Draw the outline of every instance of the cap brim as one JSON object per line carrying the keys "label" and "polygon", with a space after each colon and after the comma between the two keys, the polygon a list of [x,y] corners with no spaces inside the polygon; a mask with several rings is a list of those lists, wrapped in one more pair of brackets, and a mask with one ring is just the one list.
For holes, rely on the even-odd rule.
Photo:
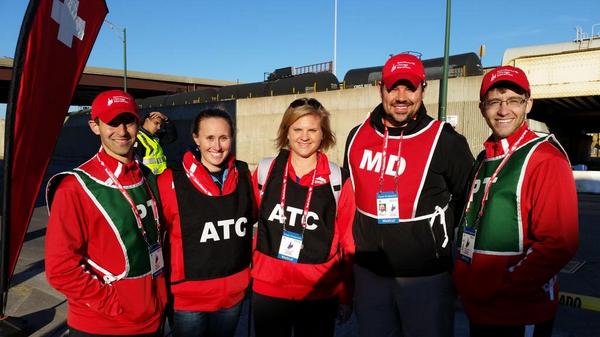
{"label": "cap brim", "polygon": [[395,73],[394,75],[383,79],[383,83],[388,90],[391,90],[397,83],[401,81],[405,81],[411,84],[414,89],[418,88],[422,80],[419,76],[411,73]]}
{"label": "cap brim", "polygon": [[133,116],[139,123],[140,119],[139,115],[134,112],[126,111],[113,111],[115,112],[110,112],[103,114],[99,115],[98,117],[101,121],[105,123],[109,123],[111,122],[118,117],[125,114],[129,114]]}

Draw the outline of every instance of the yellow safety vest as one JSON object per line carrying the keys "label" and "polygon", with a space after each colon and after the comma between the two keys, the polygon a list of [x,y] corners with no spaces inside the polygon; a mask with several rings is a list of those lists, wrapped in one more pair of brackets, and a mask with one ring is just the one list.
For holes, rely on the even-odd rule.
{"label": "yellow safety vest", "polygon": [[144,146],[145,150],[145,155],[143,159],[143,164],[150,168],[153,174],[156,175],[160,174],[167,168],[166,157],[161,146],[160,146],[158,138],[149,136],[145,133],[140,131],[137,135],[137,138],[142,145]]}

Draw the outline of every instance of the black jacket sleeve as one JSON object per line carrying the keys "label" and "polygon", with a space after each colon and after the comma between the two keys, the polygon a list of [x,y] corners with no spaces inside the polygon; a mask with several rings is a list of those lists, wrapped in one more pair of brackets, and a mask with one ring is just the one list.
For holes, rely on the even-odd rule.
{"label": "black jacket sleeve", "polygon": [[452,196],[450,204],[454,212],[455,226],[457,225],[462,213],[468,192],[468,179],[470,175],[471,169],[474,163],[474,159],[465,137],[455,131],[451,125],[445,123],[441,136],[437,150],[441,151],[439,158],[443,158],[445,162],[445,167],[443,175],[448,189]]}
{"label": "black jacket sleeve", "polygon": [[350,131],[345,144],[345,149],[343,159],[343,168],[349,171],[348,158],[348,151],[350,142],[356,133],[360,125],[359,125],[355,127]]}

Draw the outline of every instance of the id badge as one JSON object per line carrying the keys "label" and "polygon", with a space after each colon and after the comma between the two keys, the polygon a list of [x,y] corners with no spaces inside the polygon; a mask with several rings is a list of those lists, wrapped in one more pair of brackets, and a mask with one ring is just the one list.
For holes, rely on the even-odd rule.
{"label": "id badge", "polygon": [[153,277],[155,278],[159,275],[164,271],[164,262],[162,249],[161,245],[157,243],[150,246],[149,249],[150,256],[151,270]]}
{"label": "id badge", "polygon": [[377,194],[376,204],[377,208],[377,214],[378,224],[390,224],[399,222],[399,217],[398,196],[396,192],[381,192]]}
{"label": "id badge", "polygon": [[476,234],[476,230],[474,228],[470,228],[464,227],[461,243],[460,254],[460,259],[467,263],[471,263],[475,247]]}
{"label": "id badge", "polygon": [[284,260],[296,263],[298,260],[299,255],[302,248],[303,234],[295,233],[284,229],[278,253],[278,258]]}

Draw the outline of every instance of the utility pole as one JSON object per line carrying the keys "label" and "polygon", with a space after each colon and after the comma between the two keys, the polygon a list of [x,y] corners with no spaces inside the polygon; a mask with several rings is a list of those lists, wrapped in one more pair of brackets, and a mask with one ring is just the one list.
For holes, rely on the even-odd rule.
{"label": "utility pole", "polygon": [[127,91],[127,49],[126,28],[122,28],[116,25],[105,19],[104,22],[115,32],[117,36],[123,43],[123,88],[126,93]]}
{"label": "utility pole", "polygon": [[334,36],[333,57],[333,62],[332,71],[335,76],[337,76],[336,72],[337,64],[337,0],[334,0]]}
{"label": "utility pole", "polygon": [[449,52],[450,29],[451,7],[451,0],[446,0],[446,16],[445,39],[444,51],[443,74],[440,82],[439,97],[438,116],[438,120],[442,121],[446,121],[447,94],[448,76]]}

